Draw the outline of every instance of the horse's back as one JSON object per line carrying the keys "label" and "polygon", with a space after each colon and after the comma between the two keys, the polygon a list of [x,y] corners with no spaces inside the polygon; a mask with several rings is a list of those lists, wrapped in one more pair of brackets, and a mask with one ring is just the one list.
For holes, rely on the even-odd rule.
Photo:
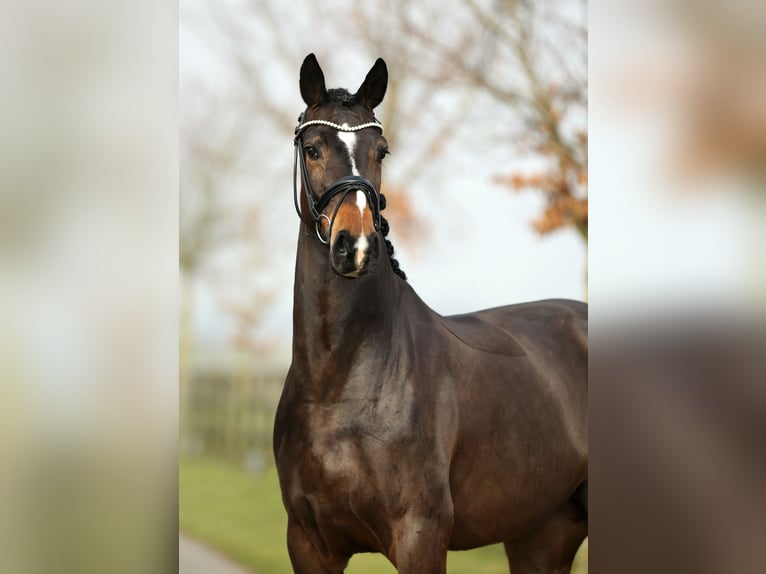
{"label": "horse's back", "polygon": [[[549,299],[486,309],[465,314],[442,317],[442,325],[465,344],[477,350],[509,356],[534,355],[539,351],[556,351],[556,363],[569,355],[582,366],[587,363],[587,304],[579,301],[562,299]],[[571,369],[575,365],[567,364]]]}
{"label": "horse's back", "polygon": [[[579,301],[564,299],[548,299],[480,310],[470,314],[499,328],[513,336],[525,334],[531,327],[536,332],[540,332],[540,328],[550,328],[567,324],[573,327],[578,335],[587,335],[587,326],[588,308],[587,304]],[[587,340],[583,339],[582,343],[587,345]]]}

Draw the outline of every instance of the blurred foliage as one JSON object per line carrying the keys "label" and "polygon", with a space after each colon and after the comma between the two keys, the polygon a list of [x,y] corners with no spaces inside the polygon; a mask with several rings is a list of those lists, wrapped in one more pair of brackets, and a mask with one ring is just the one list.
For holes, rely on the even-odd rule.
{"label": "blurred foliage", "polygon": [[[361,40],[385,53],[398,55],[396,73],[404,72],[404,81],[422,83],[430,94],[458,92],[465,98],[433,119],[446,127],[470,120],[470,135],[481,134],[484,146],[488,142],[504,151],[505,162],[510,166],[520,159],[534,162],[535,167],[510,167],[496,177],[496,181],[516,191],[529,190],[541,193],[546,199],[542,212],[532,223],[541,235],[572,225],[587,244],[588,201],[587,196],[588,139],[587,134],[587,40],[586,3],[581,0],[532,2],[528,0],[458,0],[451,2],[449,11],[441,2],[410,3],[403,0],[390,0],[356,8],[358,26],[356,30]],[[433,141],[422,142],[429,155],[417,158],[422,162],[433,161],[456,135],[453,128],[438,134]],[[388,29],[400,29],[403,34],[389,35]],[[473,146],[469,152],[476,155],[480,148]]]}

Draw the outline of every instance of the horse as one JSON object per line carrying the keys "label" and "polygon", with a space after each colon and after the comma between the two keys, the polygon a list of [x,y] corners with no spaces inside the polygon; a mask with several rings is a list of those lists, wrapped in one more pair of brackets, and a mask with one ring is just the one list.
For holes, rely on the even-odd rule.
{"label": "horse", "polygon": [[378,59],[354,95],[342,88],[326,90],[324,75],[314,54],[308,55],[301,65],[299,87],[306,106],[295,130],[294,204],[300,220],[294,284],[292,360],[276,413],[273,445],[283,502],[288,516],[287,548],[295,574],[340,574],[356,552],[383,553],[401,574],[445,574],[448,550],[462,550],[503,542],[513,574],[568,572],[587,531],[587,305],[577,301],[551,300],[518,304],[447,317],[430,309],[413,290],[393,256],[381,189],[382,162],[389,149],[373,110],[383,100],[388,80],[386,63]]}

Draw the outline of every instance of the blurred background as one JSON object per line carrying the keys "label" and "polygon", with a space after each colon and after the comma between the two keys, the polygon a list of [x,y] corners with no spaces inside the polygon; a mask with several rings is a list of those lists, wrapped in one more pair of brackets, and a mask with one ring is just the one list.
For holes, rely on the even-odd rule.
{"label": "blurred background", "polygon": [[[591,343],[590,570],[598,573],[761,572],[765,560],[766,376],[763,329],[766,306],[766,169],[766,4],[752,0],[590,0],[588,7],[588,137],[585,141],[585,6],[576,2],[391,2],[237,3],[74,0],[63,3],[8,1],[0,23],[0,571],[18,573],[174,572],[245,568],[263,573],[286,571],[283,518],[268,442],[274,403],[289,357],[292,268],[298,224],[289,199],[292,128],[301,107],[296,76],[304,55],[316,51],[330,84],[355,89],[377,56],[385,57],[392,73],[388,96],[379,110],[392,150],[383,175],[394,244],[413,285],[434,308],[445,313],[550,296],[589,298]],[[502,572],[502,555],[494,548],[449,557],[451,571]],[[372,572],[391,568],[374,560],[351,567]]]}
{"label": "blurred background", "polygon": [[[181,402],[180,524],[182,532],[259,573],[290,572],[285,543],[286,518],[281,503],[271,449],[273,415],[290,360],[292,288],[298,222],[292,203],[292,136],[297,117],[304,107],[298,88],[298,72],[305,55],[315,52],[330,87],[357,89],[377,57],[386,59],[390,79],[384,103],[376,110],[391,150],[382,176],[392,243],[411,284],[431,307],[444,315],[546,297],[586,298],[588,223],[587,172],[587,55],[586,2],[579,0],[553,0],[542,2],[481,0],[352,2],[344,0],[290,2],[227,0],[180,3],[180,254],[182,305],[180,340]],[[502,547],[450,555],[449,572],[505,572],[508,566]],[[349,572],[393,572],[384,558],[353,558]],[[584,550],[577,572],[586,571]]]}

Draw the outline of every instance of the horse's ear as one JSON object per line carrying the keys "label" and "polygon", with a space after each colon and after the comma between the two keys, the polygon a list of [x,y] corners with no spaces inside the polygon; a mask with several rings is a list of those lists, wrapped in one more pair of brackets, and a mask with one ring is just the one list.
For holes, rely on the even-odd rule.
{"label": "horse's ear", "polygon": [[382,101],[386,91],[388,76],[387,67],[383,59],[378,58],[355,95],[356,99],[365,105],[370,109],[374,109]]}
{"label": "horse's ear", "polygon": [[303,100],[309,107],[321,104],[327,97],[324,75],[314,54],[310,53],[303,61],[300,71],[300,89]]}

